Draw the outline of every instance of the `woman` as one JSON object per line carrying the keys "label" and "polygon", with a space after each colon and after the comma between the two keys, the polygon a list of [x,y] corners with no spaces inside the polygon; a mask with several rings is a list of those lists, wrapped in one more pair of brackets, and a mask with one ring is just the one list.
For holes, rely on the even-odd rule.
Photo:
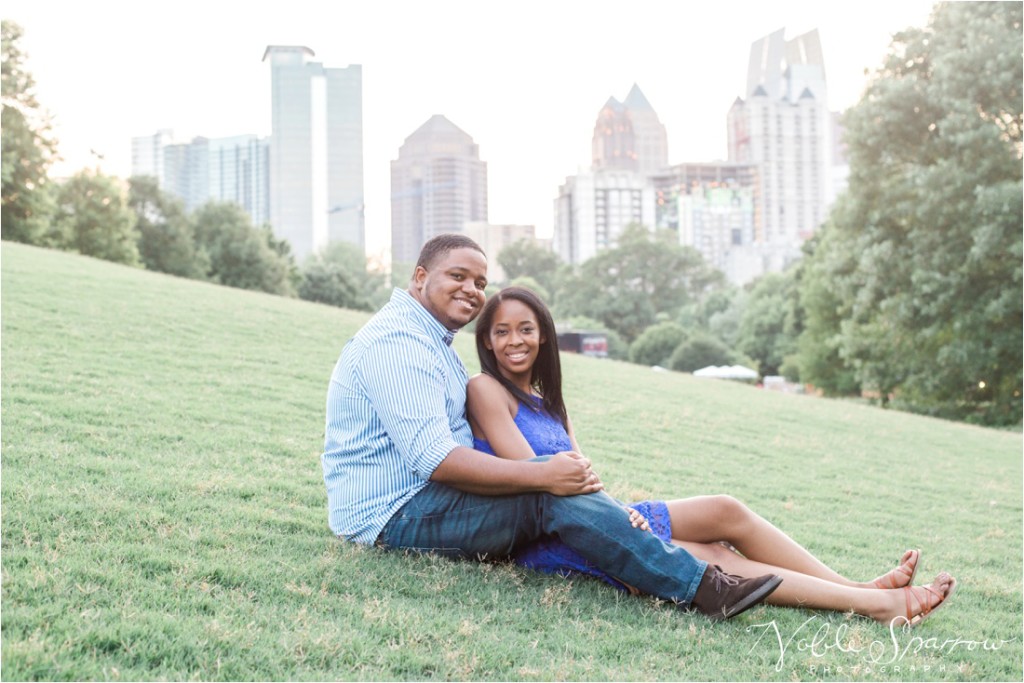
{"label": "woman", "polygon": [[[896,568],[870,582],[852,581],[835,572],[770,523],[733,498],[721,495],[638,503],[626,509],[639,533],[650,531],[731,574],[750,576],[777,574],[784,581],[765,601],[771,604],[855,612],[887,624],[902,618],[912,625],[918,624],[951,597],[957,581],[943,571],[927,586],[912,586],[920,558],[919,550],[907,550]],[[476,324],[476,343],[483,373],[472,378],[468,386],[468,411],[477,449],[505,458],[522,459],[569,450],[580,452],[562,397],[560,364],[553,320],[544,303],[530,290],[510,286],[488,300]],[[601,572],[555,538],[546,538],[523,549],[514,558],[525,567],[563,574],[583,573],[595,576],[624,589],[630,588]]]}

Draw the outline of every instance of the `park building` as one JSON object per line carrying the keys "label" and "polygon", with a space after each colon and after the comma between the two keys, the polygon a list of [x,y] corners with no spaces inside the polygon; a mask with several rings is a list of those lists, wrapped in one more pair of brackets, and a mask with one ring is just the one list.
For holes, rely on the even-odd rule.
{"label": "park building", "polygon": [[299,260],[335,241],[345,241],[365,249],[362,113],[362,65],[355,64],[342,68],[329,68],[313,60],[315,53],[308,47],[271,45],[266,48],[262,61],[269,64],[271,92],[271,124],[269,181],[270,185],[270,222],[277,237],[288,241]]}
{"label": "park building", "polygon": [[172,130],[161,130],[153,135],[132,138],[132,176],[155,176],[161,190],[181,199],[187,211],[193,211],[209,201],[236,203],[248,214],[254,225],[264,225],[269,219],[269,178],[268,174],[269,140],[252,135],[241,135],[219,138],[197,137],[186,143],[176,143]]}
{"label": "park building", "polygon": [[423,244],[434,236],[444,233],[462,233],[467,223],[488,222],[487,164],[480,159],[478,146],[468,134],[442,115],[435,115],[408,136],[399,149],[398,158],[391,161],[391,249],[393,262],[414,263]]}

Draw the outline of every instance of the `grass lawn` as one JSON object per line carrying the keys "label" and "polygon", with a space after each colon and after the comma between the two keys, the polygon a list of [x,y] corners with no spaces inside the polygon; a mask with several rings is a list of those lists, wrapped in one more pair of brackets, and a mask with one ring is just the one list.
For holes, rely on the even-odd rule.
{"label": "grass lawn", "polygon": [[[649,598],[628,598],[595,581],[552,578],[509,566],[389,554],[336,541],[328,531],[320,465],[327,380],[343,344],[368,315],[165,276],[63,253],[3,243],[2,258],[2,679],[363,680],[416,679],[529,680],[1022,680],[1022,433],[987,429],[843,402],[780,394],[616,362],[565,356],[568,402],[581,443],[614,496],[668,498],[727,491],[748,503],[845,575],[864,580],[890,569],[906,547],[923,550],[922,579],[947,569],[961,581],[951,604],[909,635],[849,615],[762,606],[720,625]],[[472,373],[477,369],[471,337],[464,334],[455,342]]]}

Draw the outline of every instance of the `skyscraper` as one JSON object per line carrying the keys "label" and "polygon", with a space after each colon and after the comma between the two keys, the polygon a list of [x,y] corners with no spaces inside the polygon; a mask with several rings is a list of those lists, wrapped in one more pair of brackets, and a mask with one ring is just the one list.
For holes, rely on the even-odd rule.
{"label": "skyscraper", "polygon": [[615,247],[619,236],[629,223],[639,223],[650,229],[655,228],[655,199],[651,175],[668,167],[667,132],[658,115],[635,83],[622,103],[612,96],[599,111],[592,138],[592,167],[566,179],[554,204],[554,251],[567,263],[578,264],[592,258],[601,250]]}
{"label": "skyscraper", "polygon": [[271,78],[272,130],[270,150],[270,216],[275,236],[289,240],[295,254],[300,259],[334,241],[343,240],[363,247],[365,243],[363,209],[362,114],[361,65],[351,65],[345,68],[325,68],[322,63],[310,61],[315,55],[311,49],[301,46],[268,46],[262,59],[270,63]]}
{"label": "skyscraper", "polygon": [[766,260],[766,270],[778,270],[800,256],[799,245],[812,235],[825,219],[831,188],[829,155],[832,120],[827,107],[825,74],[821,46],[816,30],[786,41],[782,29],[757,41],[751,47],[745,98],[737,98],[728,114],[728,157],[730,161],[759,164],[761,168],[762,198],[761,242]]}
{"label": "skyscraper", "polygon": [[448,232],[462,233],[466,221],[488,221],[487,164],[479,158],[478,147],[470,136],[442,115],[435,115],[407,138],[399,150],[398,159],[391,162],[391,184],[392,262],[415,262],[422,245],[435,235]]}
{"label": "skyscraper", "polygon": [[234,202],[248,213],[254,225],[259,226],[269,221],[269,188],[268,171],[269,141],[250,134],[221,138],[196,137],[190,143],[174,143],[171,130],[162,130],[151,136],[133,137],[132,142],[133,150],[132,175],[146,175],[155,177],[161,189],[182,199],[189,212],[209,201]]}
{"label": "skyscraper", "polygon": [[611,96],[599,112],[593,135],[593,166],[595,170],[606,169],[635,171],[645,175],[663,169],[668,163],[667,133],[657,114],[638,86],[634,83],[623,103]]}

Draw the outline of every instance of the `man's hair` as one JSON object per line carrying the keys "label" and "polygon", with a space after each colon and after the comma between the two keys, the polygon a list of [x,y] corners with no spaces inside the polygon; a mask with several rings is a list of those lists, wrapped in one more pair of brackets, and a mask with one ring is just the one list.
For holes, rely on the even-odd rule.
{"label": "man's hair", "polygon": [[532,368],[531,385],[541,393],[543,409],[556,418],[568,429],[568,419],[562,393],[562,379],[556,329],[550,311],[537,294],[527,288],[513,286],[502,290],[488,299],[477,321],[475,331],[477,350],[482,372],[494,378],[521,402],[536,411],[536,404],[520,389],[501,374],[494,351],[486,347],[498,307],[503,301],[514,300],[526,305],[536,315],[540,335],[544,340],[539,349],[537,358]]}
{"label": "man's hair", "polygon": [[427,241],[421,249],[416,266],[429,270],[436,261],[452,250],[464,248],[474,249],[486,258],[485,252],[475,241],[464,235],[453,233],[445,233],[436,236]]}

